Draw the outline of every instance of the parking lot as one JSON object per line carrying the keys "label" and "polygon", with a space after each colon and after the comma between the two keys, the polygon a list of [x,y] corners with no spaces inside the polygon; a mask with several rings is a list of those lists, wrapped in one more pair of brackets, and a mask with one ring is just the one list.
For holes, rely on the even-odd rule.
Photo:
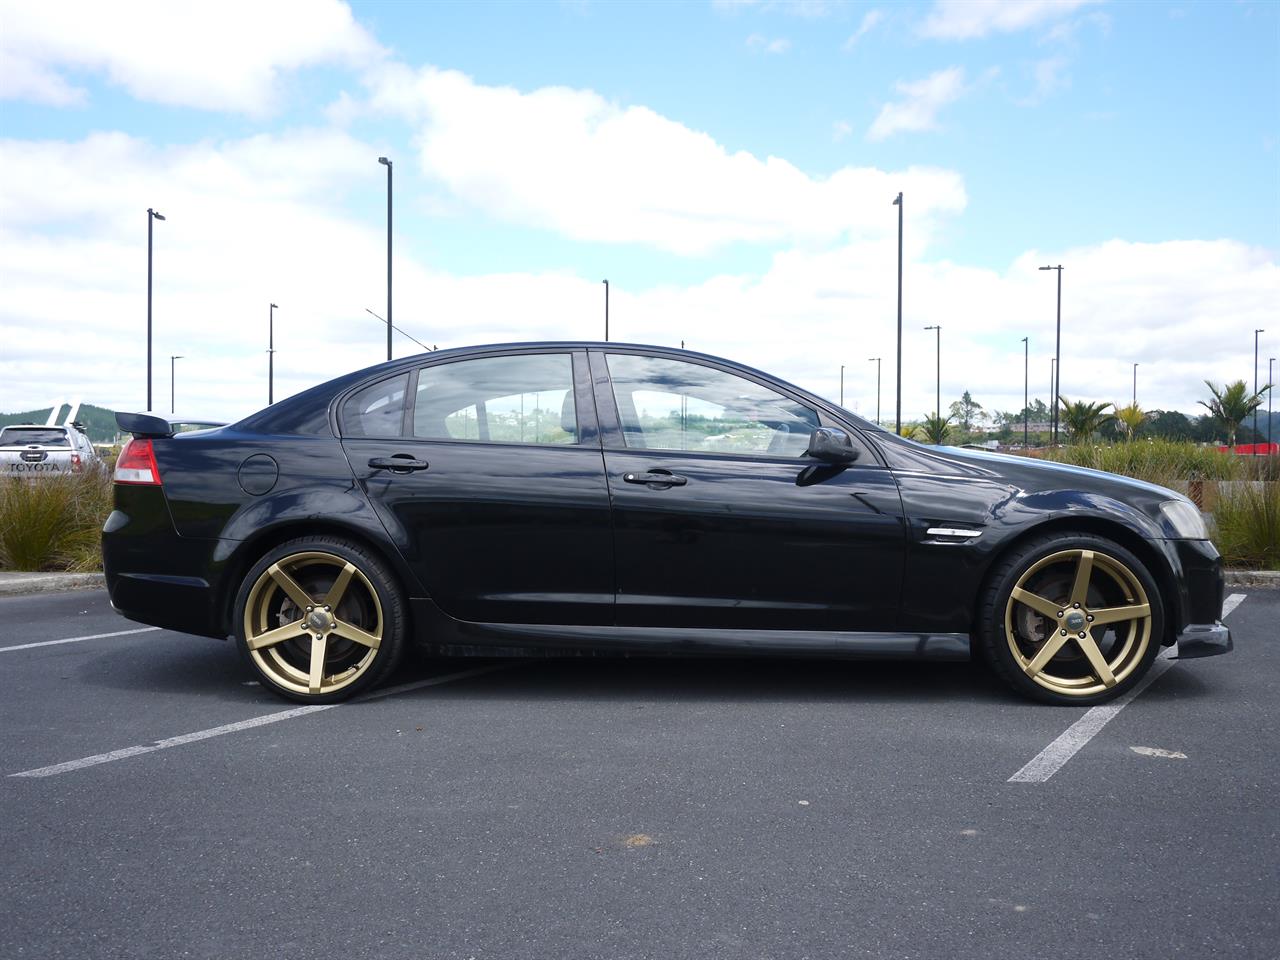
{"label": "parking lot", "polygon": [[792,661],[610,659],[412,662],[386,694],[334,708],[293,708],[260,689],[230,644],[143,628],[113,615],[102,591],[0,599],[3,717],[0,805],[6,827],[0,955],[7,957],[825,958],[832,957],[1273,957],[1280,934],[1274,895],[1280,887],[1280,630],[1280,591],[1233,587],[1235,653],[1208,661],[1159,661],[1160,675],[1133,701],[1101,713],[1023,703],[972,666]]}

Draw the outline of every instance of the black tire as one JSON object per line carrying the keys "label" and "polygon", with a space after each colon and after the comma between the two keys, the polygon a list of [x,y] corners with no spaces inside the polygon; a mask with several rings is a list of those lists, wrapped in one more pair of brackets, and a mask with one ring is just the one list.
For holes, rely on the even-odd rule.
{"label": "black tire", "polygon": [[[1043,535],[1020,545],[999,560],[990,573],[979,601],[975,644],[997,676],[1022,695],[1047,703],[1074,706],[1093,706],[1121,696],[1141,681],[1160,651],[1164,633],[1164,610],[1158,585],[1143,561],[1122,545],[1094,534],[1072,532]],[[1085,594],[1079,593],[1082,575]]]}
{"label": "black tire", "polygon": [[289,700],[311,704],[342,702],[385,681],[395,671],[405,648],[408,629],[407,605],[397,580],[384,561],[362,545],[336,536],[300,537],[273,548],[248,570],[238,588],[232,621],[239,650],[266,688]]}

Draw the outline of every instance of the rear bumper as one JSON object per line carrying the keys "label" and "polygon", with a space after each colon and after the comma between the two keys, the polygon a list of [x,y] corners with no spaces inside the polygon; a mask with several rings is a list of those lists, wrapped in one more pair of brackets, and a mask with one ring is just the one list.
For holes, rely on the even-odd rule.
{"label": "rear bumper", "polygon": [[1219,621],[1209,624],[1191,624],[1184,628],[1177,636],[1177,659],[1190,659],[1216,656],[1230,652],[1234,646],[1230,630]]}

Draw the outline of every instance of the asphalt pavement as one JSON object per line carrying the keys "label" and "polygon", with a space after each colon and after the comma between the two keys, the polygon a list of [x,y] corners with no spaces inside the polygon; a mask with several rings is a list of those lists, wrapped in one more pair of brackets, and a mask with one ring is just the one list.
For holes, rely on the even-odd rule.
{"label": "asphalt pavement", "polygon": [[[388,695],[328,709],[297,710],[261,689],[229,643],[146,629],[113,614],[101,590],[0,599],[0,815],[5,825],[0,955],[7,958],[656,958],[1275,957],[1280,935],[1275,892],[1280,889],[1280,591],[1237,587],[1246,597],[1228,616],[1237,650],[1212,660],[1174,662],[1134,700],[1104,715],[1022,702],[972,665],[743,660],[415,660]],[[1046,750],[1061,762],[1045,780],[1009,781]]]}

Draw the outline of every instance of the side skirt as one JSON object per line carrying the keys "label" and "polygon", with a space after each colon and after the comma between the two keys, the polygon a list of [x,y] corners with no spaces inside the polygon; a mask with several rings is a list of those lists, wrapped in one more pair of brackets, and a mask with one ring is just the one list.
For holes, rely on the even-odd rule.
{"label": "side skirt", "polygon": [[414,615],[416,641],[422,646],[449,655],[518,656],[607,655],[723,655],[819,657],[865,660],[967,661],[970,657],[970,639],[967,634],[807,631],[485,623],[453,620],[428,599],[410,600]]}

